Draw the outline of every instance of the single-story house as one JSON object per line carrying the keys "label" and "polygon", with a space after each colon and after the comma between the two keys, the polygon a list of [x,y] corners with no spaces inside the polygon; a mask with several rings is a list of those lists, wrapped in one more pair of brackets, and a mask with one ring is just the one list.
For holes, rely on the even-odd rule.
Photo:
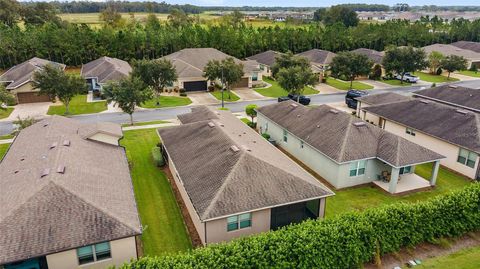
{"label": "single-story house", "polygon": [[165,56],[163,58],[171,61],[177,71],[178,79],[173,86],[185,89],[187,91],[205,91],[208,89],[209,81],[203,75],[203,70],[210,60],[216,60],[220,61],[229,58],[234,58],[236,63],[242,63],[244,67],[244,75],[240,82],[233,86],[235,88],[241,88],[252,87],[253,82],[262,80],[259,64],[255,61],[242,61],[213,48],[187,48]]}
{"label": "single-story house", "polygon": [[329,51],[318,49],[312,49],[307,51],[306,51],[296,54],[298,56],[307,58],[310,62],[313,72],[319,74],[319,78],[320,80],[324,77],[326,69],[327,71],[329,67],[329,66],[336,55],[335,53]]}
{"label": "single-story house", "polygon": [[35,89],[32,83],[33,77],[35,72],[41,70],[45,65],[49,64],[64,70],[66,65],[35,57],[34,58],[12,67],[0,76],[0,83],[6,84],[6,89],[15,95],[18,104],[26,103],[43,102],[51,102],[50,98],[46,95],[38,95],[39,89]]}
{"label": "single-story house", "polygon": [[100,58],[82,65],[81,72],[81,76],[86,79],[90,91],[97,91],[101,90],[102,86],[111,81],[117,81],[123,78],[128,77],[132,70],[132,68],[128,62],[115,58],[105,56]]}
{"label": "single-story house", "polygon": [[202,106],[193,108],[191,113],[177,116],[182,124],[178,126],[158,129],[158,133],[163,143],[162,150],[173,177],[172,183],[176,185],[187,208],[191,219],[201,240],[204,245],[227,241],[239,237],[274,230],[292,223],[297,223],[307,219],[323,218],[325,211],[326,198],[335,194],[310,174],[229,112],[216,110]]}
{"label": "single-story house", "polygon": [[441,162],[443,166],[462,174],[472,179],[480,179],[479,157],[480,151],[480,114],[469,110],[440,103],[422,98],[415,98],[411,100],[366,107],[361,108],[365,113],[361,114],[363,119],[378,123],[380,128],[402,137],[446,156]]}
{"label": "single-story house", "polygon": [[427,46],[423,47],[423,48],[427,54],[428,55],[434,51],[435,51],[439,52],[445,56],[455,55],[464,57],[467,61],[467,68],[470,68],[473,64],[480,68],[480,53],[473,51],[465,49],[463,49],[453,45],[443,44],[434,44]]}
{"label": "single-story house", "polygon": [[385,52],[382,52],[371,49],[364,48],[360,48],[350,51],[353,53],[364,55],[368,57],[374,64],[377,64],[382,65],[382,62],[385,55]]}
{"label": "single-story house", "polygon": [[260,65],[260,70],[262,70],[264,76],[272,76],[271,69],[271,68],[275,63],[278,56],[282,55],[282,53],[276,51],[270,50],[263,52],[250,56],[245,59],[249,60],[253,60],[257,61]]}
{"label": "single-story house", "polygon": [[417,91],[413,93],[414,97],[428,99],[440,103],[464,109],[470,110],[475,112],[480,113],[480,90],[456,85],[449,84],[427,89]]}
{"label": "single-story house", "polygon": [[122,136],[121,126],[114,124],[101,123],[93,125],[82,124],[75,120],[57,116],[53,116],[22,130],[11,145],[0,164],[0,241],[0,269],[27,268],[43,269],[104,268],[118,266],[138,257],[137,242],[142,230],[137,210],[129,168],[124,148],[118,146],[118,141]]}
{"label": "single-story house", "polygon": [[[377,127],[344,112],[335,109],[327,105],[311,108],[304,106],[293,101],[287,101],[258,108],[257,125],[260,132],[269,134],[279,146],[319,175],[331,185],[338,189],[371,183],[392,194],[398,194],[428,188],[435,185],[440,161],[444,156]],[[433,171],[429,182],[414,173],[415,166],[424,163],[433,163]]]}
{"label": "single-story house", "polygon": [[[362,117],[362,113],[367,113],[362,109],[370,106],[379,105],[398,102],[411,100],[413,98],[403,95],[392,92],[384,92],[386,93],[371,94],[356,98],[357,104],[356,115],[365,119],[365,116]],[[372,124],[381,126],[382,124],[379,122],[372,122]]]}
{"label": "single-story house", "polygon": [[462,49],[474,51],[475,52],[480,53],[480,42],[464,41],[458,41],[450,44],[461,49]]}

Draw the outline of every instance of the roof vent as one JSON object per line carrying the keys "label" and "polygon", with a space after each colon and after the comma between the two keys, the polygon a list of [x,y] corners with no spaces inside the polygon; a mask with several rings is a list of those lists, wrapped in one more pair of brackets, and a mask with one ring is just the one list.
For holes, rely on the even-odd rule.
{"label": "roof vent", "polygon": [[20,161],[24,161],[25,159],[25,157],[23,155],[20,159]]}
{"label": "roof vent", "polygon": [[55,142],[50,145],[50,149],[52,149],[58,146],[58,144],[59,143]]}
{"label": "roof vent", "polygon": [[298,104],[294,103],[293,102],[290,106],[294,108],[298,107]]}
{"label": "roof vent", "polygon": [[57,167],[57,171],[56,172],[60,174],[64,174],[65,172],[65,166],[61,165]]}
{"label": "roof vent", "polygon": [[233,145],[229,148],[234,152],[238,152],[240,149],[235,145]]}
{"label": "roof vent", "polygon": [[464,115],[468,114],[468,111],[464,110],[457,109],[456,112]]}
{"label": "roof vent", "polygon": [[219,124],[221,125],[219,126],[224,127],[224,124],[222,123]]}
{"label": "roof vent", "polygon": [[298,118],[302,116],[300,115],[299,113],[297,116]]}
{"label": "roof vent", "polygon": [[208,125],[208,126],[212,128],[216,126],[215,125],[213,122],[209,122]]}
{"label": "roof vent", "polygon": [[250,152],[251,152],[251,150],[248,146],[244,145],[243,144],[242,148],[247,151]]}
{"label": "roof vent", "polygon": [[43,124],[43,127],[47,127],[48,126],[48,122],[47,122]]}
{"label": "roof vent", "polygon": [[70,140],[64,140],[63,143],[64,146],[70,146],[70,142],[71,144]]}
{"label": "roof vent", "polygon": [[15,169],[14,174],[16,174],[20,171],[18,170],[16,170]]}
{"label": "roof vent", "polygon": [[47,168],[43,170],[40,177],[42,178],[48,175],[50,171],[50,170],[51,169]]}
{"label": "roof vent", "polygon": [[320,125],[316,125],[317,128],[320,128]]}
{"label": "roof vent", "polygon": [[357,127],[367,126],[366,125],[366,123],[362,121],[358,121],[360,122],[354,122],[353,125]]}
{"label": "roof vent", "polygon": [[455,89],[459,87],[456,85],[449,85],[449,87]]}
{"label": "roof vent", "polygon": [[339,111],[334,109],[330,109],[329,112],[334,114],[338,114]]}
{"label": "roof vent", "polygon": [[428,104],[429,102],[425,100],[420,100],[420,102],[424,104]]}

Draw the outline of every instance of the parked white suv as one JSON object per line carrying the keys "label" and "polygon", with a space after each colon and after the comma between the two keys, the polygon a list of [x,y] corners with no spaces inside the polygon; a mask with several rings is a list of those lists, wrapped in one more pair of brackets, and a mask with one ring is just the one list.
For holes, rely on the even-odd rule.
{"label": "parked white suv", "polygon": [[[420,78],[409,73],[405,73],[404,78],[403,76],[403,81],[411,83],[414,83],[418,82],[419,79]],[[401,74],[397,74],[395,77],[396,79],[401,80],[402,78]]]}

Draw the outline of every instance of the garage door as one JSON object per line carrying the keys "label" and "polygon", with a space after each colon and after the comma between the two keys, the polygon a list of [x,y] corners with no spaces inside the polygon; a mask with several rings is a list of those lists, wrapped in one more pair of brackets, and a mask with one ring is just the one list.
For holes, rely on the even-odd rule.
{"label": "garage door", "polygon": [[241,79],[238,83],[234,84],[233,88],[248,88],[249,84],[249,78],[247,77],[245,77]]}
{"label": "garage door", "polygon": [[184,82],[184,88],[187,92],[196,91],[206,91],[207,89],[207,81],[187,81],[189,82]]}
{"label": "garage door", "polygon": [[19,104],[26,103],[47,102],[50,102],[50,98],[46,95],[39,95],[36,93],[32,92],[28,92],[26,93],[17,93],[18,101]]}

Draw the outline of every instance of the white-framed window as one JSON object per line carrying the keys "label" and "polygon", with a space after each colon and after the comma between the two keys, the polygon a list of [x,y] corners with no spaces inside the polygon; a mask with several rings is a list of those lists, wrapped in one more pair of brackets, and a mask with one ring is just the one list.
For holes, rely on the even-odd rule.
{"label": "white-framed window", "polygon": [[283,130],[283,140],[286,144],[288,141],[288,134],[286,130]]}
{"label": "white-framed window", "polygon": [[474,152],[472,152],[462,148],[460,148],[459,153],[457,158],[457,162],[458,162],[472,168],[474,168],[478,155]]}
{"label": "white-framed window", "polygon": [[350,163],[350,173],[349,171],[350,177],[351,177],[363,175],[365,174],[366,164],[366,160],[361,160],[363,161],[358,161]]}
{"label": "white-framed window", "polygon": [[108,242],[104,242],[96,244],[82,247],[78,248],[77,249],[77,256],[79,265],[90,263],[107,259],[111,258],[111,254],[110,243]]}
{"label": "white-framed window", "polygon": [[244,213],[246,214],[235,215],[237,216],[232,216],[227,218],[227,231],[232,231],[249,227],[251,227],[252,223],[251,219],[252,215],[251,213]]}
{"label": "white-framed window", "polygon": [[406,167],[401,167],[399,173],[400,175],[405,174],[411,173],[412,171],[412,166],[404,166]]}
{"label": "white-framed window", "polygon": [[300,144],[300,148],[304,148],[304,143],[301,139]]}
{"label": "white-framed window", "polygon": [[406,127],[408,128],[406,128],[406,133],[412,136],[415,136],[416,135],[415,131],[411,128]]}

